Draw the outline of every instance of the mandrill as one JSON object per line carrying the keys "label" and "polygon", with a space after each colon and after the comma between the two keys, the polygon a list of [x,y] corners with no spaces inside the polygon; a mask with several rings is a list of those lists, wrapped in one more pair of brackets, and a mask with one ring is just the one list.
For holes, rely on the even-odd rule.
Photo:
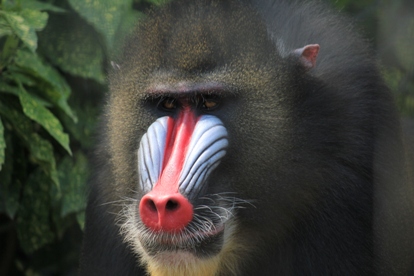
{"label": "mandrill", "polygon": [[347,19],[327,9],[322,3],[306,1],[177,0],[150,11],[126,43],[122,59],[110,75],[110,90],[99,134],[100,139],[94,158],[95,174],[91,180],[80,269],[80,275],[222,276],[239,275],[407,275],[414,261],[413,186],[407,179],[400,125],[390,92],[383,82],[372,51],[354,31]]}

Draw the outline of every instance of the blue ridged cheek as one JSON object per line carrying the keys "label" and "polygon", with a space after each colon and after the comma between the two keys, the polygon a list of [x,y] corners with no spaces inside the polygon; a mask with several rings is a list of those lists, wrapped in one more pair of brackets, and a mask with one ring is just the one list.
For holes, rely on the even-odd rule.
{"label": "blue ridged cheek", "polygon": [[[198,120],[191,137],[185,158],[184,164],[180,173],[179,182],[179,191],[183,194],[189,194],[197,192],[213,170],[218,166],[221,160],[225,156],[228,143],[228,133],[221,120],[214,116],[210,115],[202,115]],[[138,154],[139,186],[144,193],[151,191],[161,175],[168,129],[168,115],[158,119],[151,125],[141,139]]]}

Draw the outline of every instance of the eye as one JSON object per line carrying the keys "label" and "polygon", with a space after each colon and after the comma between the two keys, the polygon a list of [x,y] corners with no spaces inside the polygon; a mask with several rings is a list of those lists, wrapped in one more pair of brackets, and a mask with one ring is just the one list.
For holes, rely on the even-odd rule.
{"label": "eye", "polygon": [[159,101],[158,106],[163,109],[168,111],[172,111],[172,110],[176,109],[177,105],[177,100],[174,98],[168,97],[164,97]]}
{"label": "eye", "polygon": [[202,95],[201,98],[202,98],[200,102],[201,104],[201,108],[205,110],[213,110],[218,107],[220,102],[218,97],[213,95]]}

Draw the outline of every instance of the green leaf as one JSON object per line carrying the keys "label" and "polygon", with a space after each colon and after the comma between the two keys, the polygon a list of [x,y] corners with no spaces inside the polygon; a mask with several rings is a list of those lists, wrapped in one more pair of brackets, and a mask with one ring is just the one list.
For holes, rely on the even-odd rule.
{"label": "green leaf", "polygon": [[20,40],[17,36],[12,34],[13,35],[10,35],[6,38],[2,48],[2,52],[0,52],[0,71],[3,71],[3,68],[9,66],[13,63],[13,59],[16,55],[16,51],[18,48]]}
{"label": "green leaf", "polygon": [[2,165],[4,164],[5,158],[5,152],[6,144],[4,136],[4,127],[0,116],[0,172],[2,169]]}
{"label": "green leaf", "polygon": [[85,211],[83,211],[78,213],[77,214],[77,221],[81,229],[84,230],[85,224]]}
{"label": "green leaf", "polygon": [[20,84],[20,92],[19,96],[20,102],[23,108],[23,112],[30,118],[38,123],[43,126],[56,141],[70,154],[72,154],[69,145],[69,137],[65,132],[64,134],[62,126],[59,121],[48,109],[41,105],[26,92],[24,88]]}
{"label": "green leaf", "polygon": [[86,192],[85,185],[87,181],[88,177],[88,165],[87,158],[81,153],[76,153],[73,158],[66,157],[60,164],[58,169],[59,175],[59,179],[61,184],[62,192],[62,203],[61,216],[63,217],[71,213],[76,213],[85,209],[86,205]]}
{"label": "green leaf", "polygon": [[60,183],[58,178],[58,174],[56,168],[56,163],[55,161],[53,147],[50,142],[42,138],[36,133],[29,134],[30,140],[29,145],[29,149],[32,155],[33,160],[32,161],[42,166],[45,172],[56,185],[57,189],[60,190]]}
{"label": "green leaf", "polygon": [[[18,66],[33,76],[40,79],[48,84],[46,87],[42,87],[43,94],[47,99],[56,104],[75,122],[77,121],[76,115],[72,111],[67,102],[71,92],[70,88],[66,81],[57,70],[42,61],[39,56],[35,54],[25,50],[18,50],[15,61],[16,65]],[[41,83],[37,85],[41,87]]]}
{"label": "green leaf", "polygon": [[[92,103],[88,100],[82,99],[80,97],[73,99],[72,103],[74,107],[74,110],[82,120],[79,120],[76,124],[66,116],[60,116],[62,124],[63,124],[66,131],[71,135],[71,139],[78,141],[83,149],[90,149],[94,146],[94,142],[92,138],[92,134],[96,126],[98,118],[102,110],[97,105]],[[97,101],[101,101],[100,97]]]}
{"label": "green leaf", "polygon": [[0,0],[1,5],[1,8],[4,10],[8,11],[12,10],[16,10],[17,6],[20,3],[16,3],[16,1],[14,0],[3,0],[1,2]]}
{"label": "green leaf", "polygon": [[10,26],[3,14],[0,13],[0,39],[3,36],[9,35],[13,34],[12,28]]}
{"label": "green leaf", "polygon": [[0,81],[0,93],[6,93],[18,96],[20,91],[18,87],[13,86],[6,83],[1,80]]}
{"label": "green leaf", "polygon": [[25,9],[20,12],[20,14],[25,20],[29,25],[32,28],[38,31],[43,30],[47,23],[48,15],[46,12],[42,12],[34,10],[26,9]]}
{"label": "green leaf", "polygon": [[59,192],[60,190],[60,186],[57,172],[56,165],[53,148],[50,142],[42,138],[36,133],[34,131],[31,121],[26,117],[15,109],[9,107],[4,105],[0,101],[0,112],[3,116],[3,118],[7,118],[10,123],[19,136],[23,141],[23,143],[28,149],[30,153],[30,160],[34,163],[40,165],[44,171],[56,185]]}
{"label": "green leaf", "polygon": [[24,156],[20,155],[19,154],[18,150],[13,150],[12,135],[6,130],[4,138],[7,146],[5,156],[5,163],[0,173],[0,211],[6,214],[11,218],[14,218],[20,204],[21,190],[22,186],[20,182],[16,177],[12,177],[13,170],[18,170],[14,166],[14,160],[22,160]]}
{"label": "green leaf", "polygon": [[[15,64],[11,64],[7,67],[7,71],[5,71],[2,75],[3,79],[6,83],[10,84],[12,83],[17,85],[19,80],[26,88],[27,86],[31,87],[35,87],[39,86],[39,84],[40,80],[38,79],[26,70],[23,70]],[[16,58],[16,54],[15,53],[14,58],[15,59]]]}
{"label": "green leaf", "polygon": [[44,31],[39,34],[39,51],[51,61],[55,65],[59,67],[64,71],[73,75],[93,79],[100,83],[105,83],[105,76],[103,72],[103,65],[104,57],[99,36],[94,29],[87,24],[80,18],[75,15],[66,13],[58,16],[51,16],[48,24]]}
{"label": "green leaf", "polygon": [[31,174],[24,188],[22,196],[21,207],[17,215],[17,231],[19,240],[23,250],[27,253],[31,253],[54,240],[55,236],[50,226],[49,214],[50,212],[50,197],[49,193],[51,182],[42,170],[37,169],[33,174]]}
{"label": "green leaf", "polygon": [[[9,84],[0,80],[0,93],[5,93],[13,95],[18,96],[20,92],[20,88]],[[13,72],[13,77],[17,80],[21,82],[22,84],[33,83],[33,80],[22,74],[15,72]],[[31,94],[33,98],[34,99],[41,105],[42,105],[46,107],[51,107],[53,106],[50,102],[46,101],[38,96],[37,95]]]}
{"label": "green leaf", "polygon": [[15,106],[12,106],[6,102],[0,101],[0,114],[2,115],[2,119],[7,119],[11,125],[14,131],[21,136],[24,140],[26,139],[26,135],[34,131],[30,120],[16,109]]}
{"label": "green leaf", "polygon": [[2,14],[11,29],[23,42],[30,50],[35,51],[37,47],[37,37],[34,29],[30,27],[30,25],[26,22],[25,21],[23,17],[17,13],[12,12],[4,13],[6,12],[2,13]]}
{"label": "green leaf", "polygon": [[0,80],[0,93],[6,93],[18,96],[19,92],[19,88],[8,84]]}
{"label": "green leaf", "polygon": [[32,10],[24,10],[20,13],[0,11],[0,13],[4,18],[7,23],[12,30],[23,42],[30,50],[34,52],[37,47],[37,39],[36,30],[42,30],[46,25],[48,17],[48,13]]}
{"label": "green leaf", "polygon": [[110,49],[112,48],[115,34],[119,27],[121,22],[127,11],[129,11],[132,4],[132,0],[120,0],[116,1],[110,0],[92,0],[88,1],[82,0],[68,0],[73,9],[79,13],[82,17],[94,26],[96,30],[104,36],[107,44]]}
{"label": "green leaf", "polygon": [[21,2],[22,8],[26,9],[35,10],[44,10],[56,12],[65,12],[67,11],[59,7],[57,7],[51,4],[37,1],[33,0],[25,0]]}

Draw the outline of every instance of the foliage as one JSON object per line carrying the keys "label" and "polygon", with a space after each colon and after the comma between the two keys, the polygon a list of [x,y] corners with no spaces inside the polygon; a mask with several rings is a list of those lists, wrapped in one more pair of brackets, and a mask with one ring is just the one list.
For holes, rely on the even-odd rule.
{"label": "foliage", "polygon": [[[84,219],[85,199],[85,184],[89,174],[87,157],[93,144],[91,137],[100,111],[98,107],[106,88],[106,72],[109,61],[118,55],[124,38],[142,15],[140,11],[154,5],[158,5],[166,0],[0,0],[0,249],[0,275],[16,275],[75,274]],[[394,20],[401,12],[407,0],[391,1],[383,0],[326,0],[346,12],[352,12],[357,20],[370,34],[384,60],[384,74],[387,82],[397,96],[397,102],[404,114],[414,114],[413,75],[414,56],[409,46],[413,44],[413,16],[399,21],[405,28],[396,28]],[[390,32],[394,42],[391,46],[383,43]],[[391,48],[393,54],[389,56],[384,53]]]}
{"label": "foliage", "polygon": [[89,174],[87,156],[92,146],[91,137],[99,111],[98,107],[106,88],[106,73],[108,61],[115,56],[113,49],[119,49],[125,36],[142,14],[133,7],[146,8],[161,1],[105,0],[54,0],[0,0],[0,246],[3,250],[0,254],[0,275],[75,274],[81,234],[84,223],[84,215],[86,196],[85,184]]}

